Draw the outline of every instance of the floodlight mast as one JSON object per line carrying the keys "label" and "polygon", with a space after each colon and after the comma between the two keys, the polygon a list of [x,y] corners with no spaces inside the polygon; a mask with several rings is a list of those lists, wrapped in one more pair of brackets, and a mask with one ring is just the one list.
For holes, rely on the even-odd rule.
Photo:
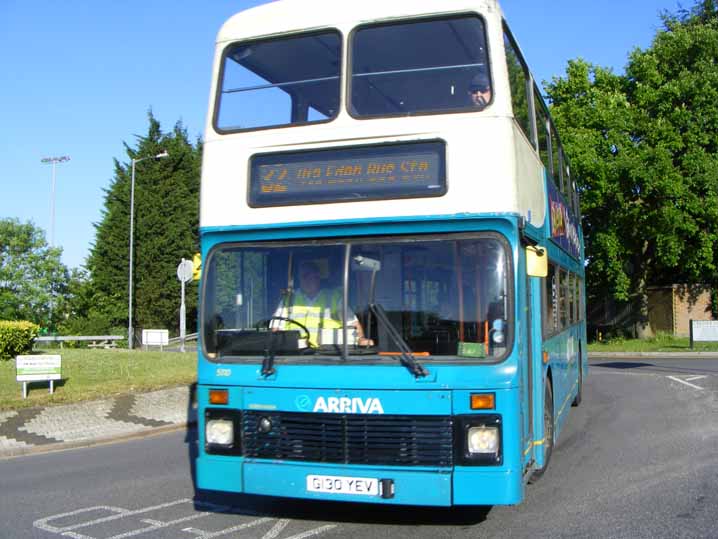
{"label": "floodlight mast", "polygon": [[47,164],[52,164],[51,196],[50,213],[49,236],[49,243],[51,247],[54,247],[54,233],[55,211],[56,172],[56,165],[70,160],[70,156],[60,156],[56,157],[46,157],[41,159],[41,162]]}

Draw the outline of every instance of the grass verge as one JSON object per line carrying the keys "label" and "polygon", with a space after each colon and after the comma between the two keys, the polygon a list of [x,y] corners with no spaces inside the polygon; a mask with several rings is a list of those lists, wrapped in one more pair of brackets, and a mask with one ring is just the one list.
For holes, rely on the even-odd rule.
{"label": "grass verge", "polygon": [[196,380],[196,352],[187,353],[155,352],[120,350],[63,349],[33,352],[38,353],[60,354],[62,358],[62,380],[55,383],[55,393],[50,395],[48,382],[32,383],[29,387],[28,399],[22,399],[22,383],[16,382],[15,361],[0,361],[0,411],[29,407],[71,403],[105,398],[116,395],[142,391],[147,391],[184,384],[190,384]]}
{"label": "grass verge", "polygon": [[706,342],[695,343],[692,350],[690,346],[690,339],[687,337],[677,337],[665,334],[659,334],[655,337],[646,340],[617,338],[601,342],[588,343],[588,352],[718,352],[718,343]]}

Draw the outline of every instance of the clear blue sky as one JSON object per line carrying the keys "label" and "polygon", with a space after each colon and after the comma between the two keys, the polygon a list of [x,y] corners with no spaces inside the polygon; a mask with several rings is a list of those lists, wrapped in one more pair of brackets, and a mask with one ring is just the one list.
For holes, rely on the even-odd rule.
{"label": "clear blue sky", "polygon": [[[33,222],[49,233],[51,166],[40,163],[43,157],[69,155],[72,160],[57,166],[55,244],[63,248],[63,262],[70,267],[83,266],[94,238],[93,223],[100,222],[104,193],[114,175],[113,158],[125,160],[123,141],[134,146],[137,135],[147,132],[147,112],[150,108],[167,131],[180,119],[193,139],[202,135],[208,101],[214,39],[222,23],[239,10],[265,2],[261,0],[126,0],[119,2],[105,0],[0,0],[0,123],[0,218],[11,217]],[[622,73],[631,49],[647,47],[660,24],[659,10],[677,10],[677,0],[606,0],[599,2],[576,0],[504,0],[501,6],[537,80],[544,81],[563,74],[568,60],[579,57]],[[682,2],[691,7],[692,0]]]}

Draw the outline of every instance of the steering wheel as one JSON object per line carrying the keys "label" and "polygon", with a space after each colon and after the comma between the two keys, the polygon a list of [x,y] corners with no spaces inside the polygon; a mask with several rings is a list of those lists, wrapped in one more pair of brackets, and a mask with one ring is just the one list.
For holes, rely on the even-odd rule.
{"label": "steering wheel", "polygon": [[299,322],[291,318],[278,316],[273,316],[266,320],[268,329],[271,325],[271,322],[275,320],[285,321],[295,325],[302,329],[305,334],[303,338],[309,342],[310,338],[310,332],[306,326]]}

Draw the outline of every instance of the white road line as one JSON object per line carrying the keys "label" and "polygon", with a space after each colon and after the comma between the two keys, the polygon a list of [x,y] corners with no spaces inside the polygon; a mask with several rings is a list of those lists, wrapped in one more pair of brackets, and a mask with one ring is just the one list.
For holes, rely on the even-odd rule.
{"label": "white road line", "polygon": [[290,537],[285,539],[305,539],[309,537],[315,536],[335,528],[338,526],[336,525],[326,525],[318,528],[301,533]]}
{"label": "white road line", "polygon": [[271,518],[261,518],[256,520],[245,523],[238,525],[222,530],[214,532],[204,532],[199,536],[195,539],[210,539],[235,532],[241,530],[253,527],[258,525],[263,524],[272,520]]}
{"label": "white road line", "polygon": [[698,376],[694,376],[684,379],[687,381],[692,381],[700,379],[707,378],[707,375],[696,375]]}
{"label": "white road line", "polygon": [[686,381],[673,376],[667,376],[667,378],[680,383],[698,390],[703,390],[704,388],[700,386],[690,383]]}
{"label": "white road line", "polygon": [[288,519],[280,519],[261,539],[275,539],[289,523],[291,521]]}
{"label": "white road line", "polygon": [[[133,511],[122,508],[109,506],[100,506],[90,507],[66,513],[55,515],[37,520],[33,523],[34,527],[46,531],[53,533],[60,533],[74,530],[124,518],[185,503],[191,503],[190,499],[186,498]],[[57,527],[47,524],[50,521],[79,514],[99,510],[107,510],[105,511],[116,513],[110,516],[99,518],[69,526]]]}

